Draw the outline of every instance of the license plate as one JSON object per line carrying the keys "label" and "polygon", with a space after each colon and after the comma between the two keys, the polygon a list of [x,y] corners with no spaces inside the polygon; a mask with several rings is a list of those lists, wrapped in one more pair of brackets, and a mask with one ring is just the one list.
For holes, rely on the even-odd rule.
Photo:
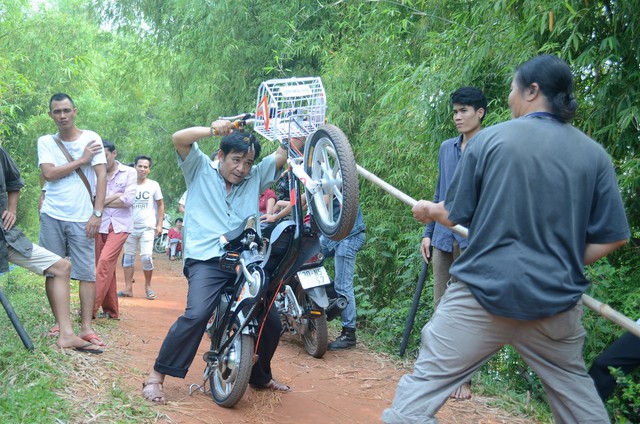
{"label": "license plate", "polygon": [[304,289],[308,289],[325,285],[329,285],[331,282],[327,273],[324,267],[318,267],[320,268],[315,268],[298,271],[297,274],[300,283]]}

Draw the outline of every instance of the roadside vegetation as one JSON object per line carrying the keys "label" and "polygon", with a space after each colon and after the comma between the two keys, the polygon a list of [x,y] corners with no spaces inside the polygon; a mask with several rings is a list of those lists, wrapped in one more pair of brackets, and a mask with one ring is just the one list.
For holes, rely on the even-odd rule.
{"label": "roadside vegetation", "polygon": [[[4,310],[0,310],[0,406],[0,422],[13,424],[26,423],[34,424],[69,423],[118,423],[153,422],[159,413],[123,389],[124,385],[117,377],[117,373],[108,372],[115,364],[105,363],[105,359],[99,355],[77,353],[70,349],[63,350],[55,346],[55,338],[45,337],[53,322],[53,317],[47,301],[43,279],[17,267],[11,272],[0,277],[0,284],[35,347],[33,352],[26,349]],[[96,328],[102,333],[109,333],[114,329],[110,322],[96,322]],[[75,310],[79,307],[79,300],[74,299]],[[71,290],[77,294],[77,286]]]}
{"label": "roadside vegetation", "polygon": [[[123,0],[54,0],[32,3],[27,0],[4,0],[0,12],[0,141],[18,163],[27,184],[21,196],[18,223],[32,239],[37,240],[39,182],[35,139],[55,129],[46,113],[49,96],[60,91],[70,94],[79,108],[78,127],[92,129],[116,144],[122,162],[130,162],[137,153],[152,154],[155,164],[153,174],[162,186],[169,215],[177,212],[177,201],[186,188],[169,139],[173,132],[188,125],[207,125],[218,117],[254,110],[259,82],[272,78],[319,75],[327,92],[329,121],[347,133],[359,164],[415,199],[433,197],[439,144],[456,132],[449,113],[448,94],[463,84],[481,87],[490,101],[485,126],[511,118],[506,101],[513,67],[538,53],[554,53],[565,59],[574,70],[579,111],[574,123],[603,145],[614,160],[633,235],[629,245],[588,269],[594,283],[589,294],[634,319],[640,318],[640,273],[638,250],[640,235],[640,102],[639,1],[527,0],[472,1],[464,0],[359,1],[183,0],[178,2]],[[357,287],[359,323],[375,345],[388,352],[397,352],[421,265],[418,249],[422,226],[413,219],[408,207],[361,179],[360,199],[367,228],[367,242],[357,259]],[[507,391],[518,407],[543,421],[548,418],[540,383],[518,356],[507,348],[478,373],[474,390],[498,394]],[[44,345],[34,356],[22,351],[3,325],[0,363],[2,406],[15,390],[32,393],[20,367],[41,376],[40,387],[56,387],[71,374],[47,364],[46,355],[60,355]],[[39,282],[31,292],[15,288],[13,273],[0,280],[31,331],[44,332],[48,307],[43,297],[29,300],[30,293],[43,293]],[[640,375],[625,376],[616,396],[607,407],[616,422],[634,422],[640,414]],[[623,331],[587,310],[583,321],[589,335],[584,351],[587,364]],[[417,350],[419,330],[432,313],[430,284],[426,286],[406,356],[410,359]],[[16,413],[38,414],[51,407],[64,421],[65,401],[57,396],[15,408]],[[214,140],[201,142],[204,151],[214,151]]]}

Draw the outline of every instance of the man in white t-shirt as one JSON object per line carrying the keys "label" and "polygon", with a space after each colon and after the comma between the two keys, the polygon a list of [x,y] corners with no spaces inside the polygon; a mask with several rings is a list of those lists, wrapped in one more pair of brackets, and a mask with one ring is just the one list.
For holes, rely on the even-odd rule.
{"label": "man in white t-shirt", "polygon": [[124,246],[123,264],[125,283],[125,289],[117,293],[119,297],[133,297],[133,283],[134,267],[136,251],[139,246],[142,265],[145,281],[145,293],[148,300],[156,299],[156,293],[151,288],[151,280],[154,267],[152,258],[154,238],[161,234],[164,215],[164,200],[159,184],[155,181],[148,178],[152,164],[152,160],[149,156],[139,155],[134,159],[134,166],[137,172],[137,192],[133,206],[133,217],[134,227]]}
{"label": "man in white t-shirt", "polygon": [[[66,93],[57,93],[52,96],[49,103],[49,114],[58,128],[58,134],[41,136],[38,140],[38,163],[46,183],[46,192],[40,212],[40,245],[61,257],[70,257],[72,264],[71,279],[80,280],[79,293],[81,308],[81,329],[78,335],[85,340],[99,346],[105,345],[92,329],[92,317],[95,299],[95,239],[100,228],[106,190],[106,160],[100,136],[92,131],[78,129],[75,124],[76,108],[71,98]],[[71,157],[69,161],[56,140],[60,142]],[[57,322],[51,332],[55,334]],[[91,203],[95,197],[95,206]]]}

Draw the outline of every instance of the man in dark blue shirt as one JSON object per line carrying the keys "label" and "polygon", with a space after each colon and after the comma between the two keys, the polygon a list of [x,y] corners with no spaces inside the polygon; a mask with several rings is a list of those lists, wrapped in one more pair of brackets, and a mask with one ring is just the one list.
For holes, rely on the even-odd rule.
{"label": "man in dark blue shirt", "polygon": [[[433,203],[444,201],[446,192],[449,186],[461,156],[468,142],[480,129],[487,110],[487,100],[482,91],[473,87],[463,87],[458,89],[451,94],[451,103],[453,114],[453,119],[459,132],[458,136],[444,141],[440,147],[438,161],[439,173]],[[448,228],[434,221],[426,226],[423,235],[420,250],[425,262],[432,260],[432,264],[434,291],[434,311],[438,305],[450,279],[449,269],[454,261],[467,246],[467,240],[459,235],[455,234]],[[457,399],[467,399],[471,397],[470,382],[465,382],[452,393],[451,397]]]}

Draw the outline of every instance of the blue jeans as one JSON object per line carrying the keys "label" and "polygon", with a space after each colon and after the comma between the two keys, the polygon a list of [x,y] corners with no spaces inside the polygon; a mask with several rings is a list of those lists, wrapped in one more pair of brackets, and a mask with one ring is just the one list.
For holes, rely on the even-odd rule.
{"label": "blue jeans", "polygon": [[348,304],[341,314],[342,322],[342,326],[355,329],[356,325],[356,305],[353,282],[356,259],[357,252],[362,248],[365,242],[365,232],[364,231],[349,236],[341,241],[336,245],[334,250],[328,250],[327,245],[328,240],[324,237],[321,237],[321,244],[323,253],[326,257],[335,256],[335,262],[334,266],[335,270],[334,286],[337,293],[346,297]]}

